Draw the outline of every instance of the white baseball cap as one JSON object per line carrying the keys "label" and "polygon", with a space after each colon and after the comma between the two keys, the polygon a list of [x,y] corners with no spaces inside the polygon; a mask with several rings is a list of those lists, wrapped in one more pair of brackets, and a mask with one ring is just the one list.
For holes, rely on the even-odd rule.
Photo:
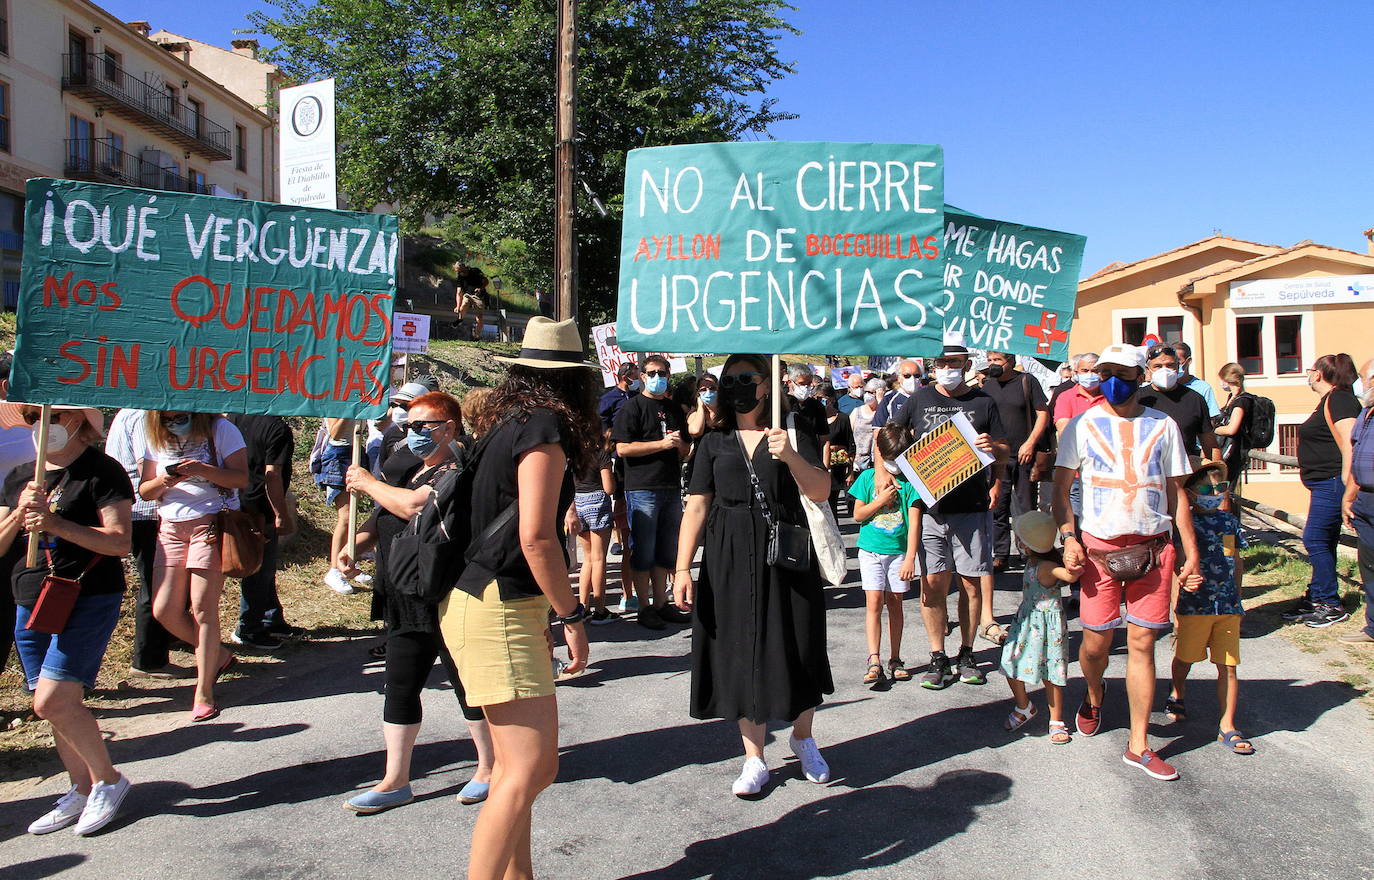
{"label": "white baseball cap", "polygon": [[1139,368],[1143,373],[1147,368],[1147,361],[1144,348],[1127,344],[1113,344],[1104,349],[1098,357],[1097,366],[1102,366],[1108,364]]}

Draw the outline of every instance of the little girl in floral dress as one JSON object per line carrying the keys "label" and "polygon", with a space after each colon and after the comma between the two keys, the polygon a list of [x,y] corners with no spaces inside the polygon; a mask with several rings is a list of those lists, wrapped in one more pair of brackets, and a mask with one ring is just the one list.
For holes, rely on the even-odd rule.
{"label": "little girl in floral dress", "polygon": [[1027,686],[1044,682],[1049,712],[1050,742],[1058,746],[1072,741],[1063,716],[1063,691],[1067,677],[1065,650],[1066,621],[1060,598],[1062,585],[1078,580],[1081,568],[1069,569],[1063,563],[1062,550],[1056,547],[1057,531],[1052,517],[1039,511],[1030,511],[1017,518],[1014,527],[1017,538],[1026,555],[1022,600],[1003,647],[1001,667],[1014,697],[1014,706],[1004,724],[1009,732],[1021,728],[1038,714],[1027,693]]}

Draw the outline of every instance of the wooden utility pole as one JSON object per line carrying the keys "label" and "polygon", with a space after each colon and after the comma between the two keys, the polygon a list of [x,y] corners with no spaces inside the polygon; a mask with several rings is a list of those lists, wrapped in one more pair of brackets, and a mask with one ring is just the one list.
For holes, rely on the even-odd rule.
{"label": "wooden utility pole", "polygon": [[576,247],[574,234],[576,153],[575,94],[576,66],[576,0],[558,0],[559,6],[556,52],[558,62],[555,133],[555,243],[554,266],[557,289],[557,319],[563,320],[577,316],[576,266]]}

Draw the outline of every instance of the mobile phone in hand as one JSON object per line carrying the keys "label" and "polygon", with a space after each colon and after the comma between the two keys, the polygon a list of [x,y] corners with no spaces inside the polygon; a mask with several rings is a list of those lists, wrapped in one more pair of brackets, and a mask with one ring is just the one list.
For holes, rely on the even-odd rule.
{"label": "mobile phone in hand", "polygon": [[165,468],[165,472],[169,475],[178,477],[182,475],[179,465],[174,463],[169,465]]}

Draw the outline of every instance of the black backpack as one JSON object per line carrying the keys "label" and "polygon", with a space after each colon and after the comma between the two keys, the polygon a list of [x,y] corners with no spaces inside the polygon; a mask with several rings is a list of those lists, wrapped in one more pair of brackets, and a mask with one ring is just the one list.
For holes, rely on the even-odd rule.
{"label": "black backpack", "polygon": [[456,467],[439,477],[423,507],[410,521],[403,532],[395,538],[387,554],[386,586],[399,594],[426,604],[438,604],[453,590],[478,544],[491,544],[494,527],[506,527],[515,519],[513,502],[475,541],[471,533],[471,503],[475,474],[488,442],[502,425],[512,417],[514,413],[504,416]]}
{"label": "black backpack", "polygon": [[1276,408],[1274,402],[1269,398],[1247,393],[1252,400],[1245,426],[1245,448],[1250,449],[1267,449],[1274,440],[1276,428]]}

